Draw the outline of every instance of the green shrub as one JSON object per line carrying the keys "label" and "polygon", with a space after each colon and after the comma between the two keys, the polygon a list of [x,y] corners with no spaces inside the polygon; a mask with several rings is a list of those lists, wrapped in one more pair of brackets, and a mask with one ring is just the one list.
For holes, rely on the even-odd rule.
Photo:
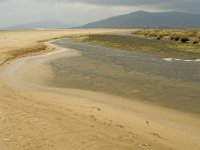
{"label": "green shrub", "polygon": [[198,44],[200,42],[198,41],[193,41],[193,44]]}
{"label": "green shrub", "polygon": [[186,37],[182,37],[184,38],[181,38],[181,42],[183,43],[187,43],[189,40],[190,39]]}
{"label": "green shrub", "polygon": [[175,37],[174,39],[175,41],[179,41],[180,37]]}
{"label": "green shrub", "polygon": [[158,40],[161,40],[161,37],[157,37]]}
{"label": "green shrub", "polygon": [[172,36],[169,38],[172,40],[176,39]]}

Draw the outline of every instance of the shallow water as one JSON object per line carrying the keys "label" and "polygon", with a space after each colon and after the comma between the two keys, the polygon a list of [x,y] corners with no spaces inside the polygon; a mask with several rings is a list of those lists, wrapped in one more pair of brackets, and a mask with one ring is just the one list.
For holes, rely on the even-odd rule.
{"label": "shallow water", "polygon": [[172,108],[181,110],[186,112],[190,112],[200,114],[200,62],[171,61],[167,61],[149,54],[119,50],[92,45],[85,43],[76,43],[68,39],[63,39],[53,43],[60,46],[75,49],[82,54],[80,56],[64,58],[64,57],[49,63],[51,66],[54,73],[54,78],[49,85],[64,88],[75,88],[103,92],[133,99],[137,99],[151,103]]}

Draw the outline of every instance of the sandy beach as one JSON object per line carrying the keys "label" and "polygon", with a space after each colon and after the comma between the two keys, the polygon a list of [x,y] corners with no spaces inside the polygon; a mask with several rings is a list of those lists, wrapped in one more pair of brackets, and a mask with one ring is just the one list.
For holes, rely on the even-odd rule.
{"label": "sandy beach", "polygon": [[[64,55],[62,51],[67,51],[67,57],[72,57],[80,54],[76,50],[70,49],[64,49],[48,43],[45,44],[46,41],[74,34],[100,33],[111,32],[123,32],[128,30],[106,30],[77,30],[43,31],[32,31],[0,32],[0,39],[1,43],[0,52],[0,60],[1,64],[0,73],[0,150],[46,150],[87,149],[101,149],[118,150],[131,149],[138,150],[143,149],[162,150],[200,150],[200,145],[199,141],[200,133],[200,118],[197,116],[170,109],[139,102],[137,100],[131,101],[127,99],[98,92],[87,91],[75,89],[66,89],[49,87],[44,85],[44,82],[48,82],[52,77],[51,69],[47,63]],[[41,55],[32,56],[39,53]]]}

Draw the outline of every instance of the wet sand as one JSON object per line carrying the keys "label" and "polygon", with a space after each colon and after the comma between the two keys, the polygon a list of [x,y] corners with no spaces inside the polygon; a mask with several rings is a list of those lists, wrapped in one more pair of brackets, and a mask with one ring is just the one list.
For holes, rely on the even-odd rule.
{"label": "wet sand", "polygon": [[105,149],[114,150],[134,149],[138,150],[143,149],[150,149],[155,150],[164,149],[192,149],[196,150],[200,149],[199,139],[200,133],[200,120],[197,116],[165,108],[143,103],[137,101],[137,97],[134,102],[124,98],[99,92],[95,92],[76,89],[59,88],[46,86],[54,77],[54,73],[49,63],[63,57],[68,58],[80,56],[80,53],[73,49],[65,49],[59,48],[61,52],[57,52],[41,56],[36,56],[22,58],[12,62],[7,66],[1,67],[1,82],[0,86],[1,90],[0,105],[0,147],[2,150],[25,149],[33,150],[78,149]]}

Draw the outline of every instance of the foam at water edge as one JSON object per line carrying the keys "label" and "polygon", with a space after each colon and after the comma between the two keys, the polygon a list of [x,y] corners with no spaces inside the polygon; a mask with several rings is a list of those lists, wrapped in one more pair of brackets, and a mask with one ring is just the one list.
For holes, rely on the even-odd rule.
{"label": "foam at water edge", "polygon": [[171,58],[164,58],[161,60],[164,60],[170,62],[175,61],[179,61],[192,62],[200,62],[200,59],[190,60],[179,59]]}

